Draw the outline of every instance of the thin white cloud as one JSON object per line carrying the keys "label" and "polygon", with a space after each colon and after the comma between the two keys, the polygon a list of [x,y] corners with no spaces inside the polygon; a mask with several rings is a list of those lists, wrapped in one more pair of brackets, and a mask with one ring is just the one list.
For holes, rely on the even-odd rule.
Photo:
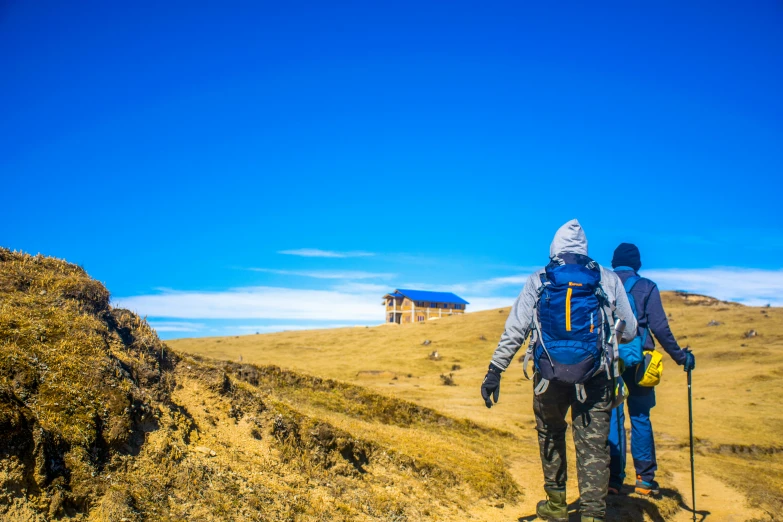
{"label": "thin white cloud", "polygon": [[[730,267],[720,267],[701,269],[671,269],[643,270],[642,275],[656,281],[662,290],[682,290],[712,296],[722,300],[734,301],[753,306],[762,306],[768,304],[775,306],[783,306],[783,270],[770,270]],[[493,297],[495,293],[521,290],[530,273],[514,275],[449,285],[436,285],[413,283],[402,285],[403,288],[411,288],[424,290],[453,292],[462,296],[471,303],[469,310],[476,311],[507,306],[513,302],[513,298]],[[478,296],[471,298],[466,296]]]}
{"label": "thin white cloud", "polygon": [[439,284],[417,283],[403,283],[394,287],[397,289],[401,288],[406,289],[410,289],[426,291],[441,292],[451,292],[457,294],[464,294],[468,288],[468,284]]}
{"label": "thin white cloud", "polygon": [[322,329],[343,328],[361,326],[363,327],[367,325],[345,324],[337,324],[329,323],[325,324],[311,323],[309,324],[287,324],[265,325],[241,325],[233,328],[239,331],[250,332],[262,332],[266,333],[273,332],[292,331],[311,330]]}
{"label": "thin white cloud", "polygon": [[128,308],[144,316],[163,318],[194,319],[275,319],[343,321],[383,321],[383,310],[377,293],[349,293],[333,291],[264,287],[246,287],[226,291],[210,292],[189,291],[185,292],[166,292],[159,294],[124,297],[118,297],[112,302],[117,306]]}
{"label": "thin white cloud", "polygon": [[495,287],[512,286],[521,287],[527,280],[530,274],[534,271],[532,269],[529,273],[502,277],[498,277],[474,283],[475,287]]}
{"label": "thin white cloud", "polygon": [[520,290],[533,270],[528,273],[519,274],[469,282],[452,284],[438,285],[423,283],[405,283],[398,288],[406,288],[431,291],[450,292],[457,294],[463,294],[484,295],[491,294],[502,288],[508,288],[513,289],[515,294]]}
{"label": "thin white cloud", "polygon": [[202,330],[206,326],[202,323],[182,322],[162,321],[149,321],[150,326],[159,332],[196,332]]}
{"label": "thin white cloud", "polygon": [[301,249],[283,250],[278,252],[278,254],[289,255],[303,257],[339,258],[364,257],[374,256],[374,253],[362,251],[350,251],[346,252],[332,251],[317,249],[303,248]]}
{"label": "thin white cloud", "polygon": [[515,302],[515,297],[471,297],[469,296],[464,298],[470,303],[467,308],[467,312],[475,312],[479,311],[510,307]]}
{"label": "thin white cloud", "polygon": [[369,293],[371,292],[377,294],[379,298],[383,295],[394,290],[391,286],[387,285],[367,283],[347,282],[333,286],[333,290],[348,293]]}
{"label": "thin white cloud", "polygon": [[292,270],[261,268],[250,268],[247,270],[258,272],[314,278],[321,279],[342,279],[346,280],[383,279],[389,279],[396,276],[392,273],[380,273],[360,271],[340,271],[318,270]]}
{"label": "thin white cloud", "polygon": [[[682,290],[711,296],[723,300],[740,302],[747,305],[758,306],[769,304],[776,306],[783,306],[783,270],[771,270],[731,267],[716,267],[718,268],[644,270],[641,275],[648,277],[657,283],[662,290]],[[451,286],[470,294],[485,295],[503,287],[515,287],[521,289],[530,274],[520,274]],[[494,305],[489,308],[494,306],[495,301],[485,301]],[[470,307],[477,311],[476,307]]]}
{"label": "thin white cloud", "polygon": [[[299,321],[295,323],[236,327],[230,327],[236,331],[258,331],[263,332],[383,323],[384,311],[380,297],[392,287],[348,281],[329,290],[311,290],[260,286],[239,288],[215,292],[166,290],[155,294],[115,298],[112,304],[133,310],[144,316],[159,318],[150,323],[160,332],[204,332],[206,327],[196,320],[246,319],[258,320]],[[663,290],[684,290],[748,304],[783,306],[783,270],[728,268],[672,269],[646,270],[641,274],[655,280]],[[468,312],[509,307],[527,275],[514,275],[459,285],[399,285],[405,287],[456,292],[470,302]],[[496,296],[494,292],[510,292],[505,296]],[[513,297],[510,290],[514,286]]]}
{"label": "thin white cloud", "polygon": [[768,304],[775,306],[783,306],[783,270],[770,270],[728,267],[720,267],[704,269],[662,269],[644,270],[639,274],[654,280],[662,290],[682,290],[711,296],[723,300],[734,301],[753,306],[760,306]]}

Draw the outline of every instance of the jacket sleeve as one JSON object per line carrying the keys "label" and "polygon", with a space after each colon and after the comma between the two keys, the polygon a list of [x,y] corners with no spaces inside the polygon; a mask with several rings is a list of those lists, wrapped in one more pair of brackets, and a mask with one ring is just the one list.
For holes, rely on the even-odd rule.
{"label": "jacket sleeve", "polygon": [[505,330],[493,355],[491,363],[501,369],[506,370],[517,352],[523,344],[531,329],[534,309],[536,302],[536,274],[532,274],[528,279],[522,291],[513,305],[505,325]]}
{"label": "jacket sleeve", "polygon": [[686,358],[685,352],[679,346],[670,328],[667,317],[663,308],[659,290],[655,284],[651,291],[647,302],[646,311],[648,319],[648,326],[661,345],[677,364],[684,365]]}
{"label": "jacket sleeve", "polygon": [[615,308],[615,312],[618,318],[626,323],[622,336],[622,341],[627,342],[631,341],[636,335],[638,326],[637,321],[620,278],[614,272],[606,270],[604,273],[608,280],[604,287],[608,297],[614,301]]}

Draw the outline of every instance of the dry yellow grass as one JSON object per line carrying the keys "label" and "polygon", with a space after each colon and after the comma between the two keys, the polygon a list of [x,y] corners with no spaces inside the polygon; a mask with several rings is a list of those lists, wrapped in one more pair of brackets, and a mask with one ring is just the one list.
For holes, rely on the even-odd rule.
{"label": "dry yellow grass", "polygon": [[[499,405],[487,411],[478,395],[478,389],[509,309],[480,312],[407,326],[385,325],[378,327],[304,331],[222,338],[186,339],[168,342],[176,350],[220,359],[277,365],[316,376],[332,378],[370,388],[390,397],[404,399],[440,412],[512,433],[514,437],[500,440],[497,447],[513,477],[526,493],[519,506],[506,505],[503,517],[509,520],[532,513],[531,508],[542,489],[531,404],[531,389],[517,364],[504,374]],[[783,429],[783,414],[779,409],[783,379],[783,309],[747,307],[706,298],[663,293],[673,330],[683,345],[690,345],[697,355],[697,369],[694,373],[694,401],[699,491],[698,510],[712,511],[711,520],[776,519],[783,508],[783,472],[780,434]],[[653,519],[658,520],[676,519],[680,499],[690,506],[686,374],[666,357],[664,379],[657,391],[659,404],[653,411],[662,482],[673,490],[664,501],[651,503],[632,498],[612,502],[614,515],[629,520]],[[441,374],[452,374],[457,386],[443,386]],[[577,497],[573,472],[569,497]],[[435,361],[427,356],[437,349],[440,359]],[[498,511],[486,513],[487,519],[498,519]],[[747,331],[756,330],[757,336],[745,338]],[[634,473],[629,461],[629,477]],[[711,320],[722,324],[708,326]]]}

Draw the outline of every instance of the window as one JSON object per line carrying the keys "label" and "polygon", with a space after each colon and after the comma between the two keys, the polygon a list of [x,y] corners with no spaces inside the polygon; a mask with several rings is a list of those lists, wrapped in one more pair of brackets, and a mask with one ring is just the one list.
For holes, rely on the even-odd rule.
{"label": "window", "polygon": [[419,322],[423,322],[425,320],[425,316],[418,316],[418,320]]}
{"label": "window", "polygon": [[443,306],[443,308],[447,308],[449,307],[448,303],[444,303]]}
{"label": "window", "polygon": [[430,303],[430,307],[433,308],[437,308],[437,303]]}

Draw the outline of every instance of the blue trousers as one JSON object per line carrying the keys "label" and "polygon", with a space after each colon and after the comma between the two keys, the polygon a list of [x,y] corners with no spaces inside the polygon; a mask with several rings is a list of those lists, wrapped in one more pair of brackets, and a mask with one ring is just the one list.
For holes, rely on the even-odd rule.
{"label": "blue trousers", "polygon": [[[646,482],[653,482],[657,469],[657,463],[655,453],[654,437],[650,417],[650,411],[655,405],[655,396],[653,387],[642,390],[629,387],[630,394],[627,400],[627,407],[631,422],[631,449],[636,475]],[[624,405],[622,404],[616,408],[612,410],[609,439],[610,451],[610,485],[617,487],[623,484],[625,477],[627,443],[626,438]]]}

